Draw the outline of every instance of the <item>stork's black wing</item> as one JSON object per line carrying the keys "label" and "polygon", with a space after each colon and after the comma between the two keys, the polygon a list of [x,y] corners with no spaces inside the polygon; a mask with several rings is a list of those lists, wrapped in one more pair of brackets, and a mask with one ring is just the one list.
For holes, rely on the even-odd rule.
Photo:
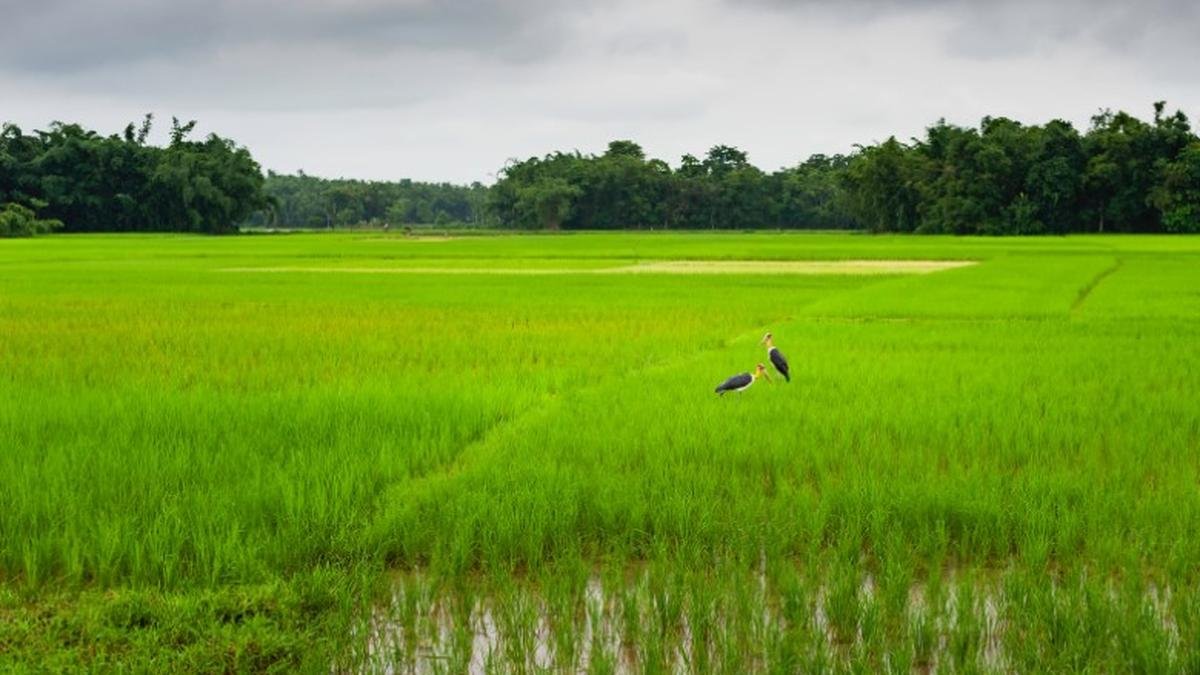
{"label": "stork's black wing", "polygon": [[777,348],[770,349],[769,359],[779,373],[784,376],[786,381],[790,382],[789,366],[786,359]]}
{"label": "stork's black wing", "polygon": [[715,393],[723,395],[725,392],[737,390],[747,386],[754,380],[750,373],[742,373],[729,378],[721,384],[715,389]]}

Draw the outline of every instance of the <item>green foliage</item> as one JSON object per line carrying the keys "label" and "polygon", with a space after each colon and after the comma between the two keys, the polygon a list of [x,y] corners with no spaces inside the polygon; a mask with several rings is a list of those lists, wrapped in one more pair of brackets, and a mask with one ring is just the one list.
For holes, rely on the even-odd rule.
{"label": "green foliage", "polygon": [[768,175],[750,164],[744,151],[725,145],[713,146],[703,160],[685,154],[677,171],[658,159],[646,159],[641,147],[629,140],[612,141],[604,155],[594,156],[562,152],[509,164],[488,194],[488,209],[503,227],[523,229],[680,229],[845,228],[852,224],[842,205],[837,175],[846,165],[843,157],[816,156],[798,167]]}
{"label": "green foliage", "polygon": [[840,155],[828,156],[819,154],[813,156],[793,169],[773,173],[768,179],[776,184],[768,188],[768,192],[777,195],[777,222],[783,227],[796,227],[802,225],[816,229],[850,229],[857,225],[846,204],[846,194],[839,183],[839,178],[848,165],[848,158]]}
{"label": "green foliage", "polygon": [[1152,204],[1162,212],[1164,231],[1179,233],[1200,233],[1200,141],[1191,144],[1180,153],[1176,160],[1163,167],[1163,179],[1160,187],[1152,196]]}
{"label": "green foliage", "polygon": [[502,227],[525,229],[867,229],[878,232],[913,232],[925,234],[1061,234],[1080,231],[1187,232],[1195,225],[1197,210],[1191,191],[1193,171],[1186,149],[1197,140],[1182,112],[1167,116],[1160,101],[1150,124],[1125,113],[1101,112],[1083,136],[1069,123],[1058,119],[1036,127],[1005,118],[985,117],[977,129],[938,122],[907,144],[893,137],[845,156],[814,155],[797,166],[767,174],[750,164],[745,152],[726,145],[713,146],[702,158],[685,154],[675,170],[661,160],[647,159],[641,147],[630,140],[613,141],[603,155],[558,152],[508,164],[487,196],[487,208]]}
{"label": "green foliage", "polygon": [[40,219],[33,210],[19,204],[7,203],[0,206],[0,238],[7,237],[26,237],[51,232],[62,228],[62,222],[52,219]]}
{"label": "green foliage", "polygon": [[196,123],[173,120],[169,145],[164,148],[147,145],[152,119],[148,114],[138,129],[131,123],[121,135],[102,136],[75,124],[54,123],[49,129],[28,135],[9,123],[0,131],[0,202],[43,203],[45,217],[62,222],[65,232],[125,231],[180,231],[213,233],[226,232],[266,205],[260,169],[247,150],[214,134],[201,142],[187,140]]}
{"label": "green foliage", "polygon": [[1165,166],[1174,161],[1181,151],[1196,139],[1185,116],[1180,111],[1169,117],[1163,117],[1164,103],[1155,103],[1155,117],[1151,125],[1123,112],[1104,111],[1092,118],[1092,127],[1085,139],[1088,161],[1084,190],[1085,220],[1079,229],[1101,231],[1160,231],[1162,212],[1153,207],[1151,196],[1161,185]]}
{"label": "green foliage", "polygon": [[220,233],[232,231],[255,210],[265,205],[262,176],[247,150],[237,147],[230,141],[211,135],[203,144],[182,140],[188,127],[175,129],[172,143],[160,157],[150,176],[149,199],[164,229],[175,231]]}
{"label": "green foliage", "polygon": [[863,148],[851,161],[843,177],[843,184],[848,192],[847,199],[852,216],[864,226],[875,231],[889,231],[912,232],[918,227],[917,211],[919,203],[920,157],[892,137],[880,145]]}
{"label": "green foliage", "polygon": [[559,152],[508,163],[493,186],[321,179],[304,174],[263,176],[247,150],[215,135],[201,142],[187,140],[196,123],[173,119],[167,148],[146,145],[152,118],[107,138],[73,124],[57,124],[28,136],[9,124],[0,133],[0,203],[45,203],[44,216],[64,223],[66,231],[147,231],[229,232],[242,223],[258,227],[309,228],[430,224],[557,230],[680,229],[853,229],[930,234],[1059,234],[1090,231],[1189,232],[1197,230],[1195,135],[1182,111],[1169,115],[1160,101],[1149,123],[1124,112],[1101,111],[1084,134],[1062,119],[1030,126],[1003,117],[985,117],[976,129],[938,122],[907,144],[893,137],[845,156],[814,155],[797,165],[768,174],[751,164],[744,150],[716,144],[701,158],[685,153],[676,168],[651,157],[633,140],[614,140],[601,155]]}
{"label": "green foliage", "polygon": [[1105,111],[1093,118],[1091,128],[1082,136],[1068,123],[1057,119],[1042,126],[1026,126],[1005,118],[985,118],[977,130],[939,122],[927,130],[925,137],[904,145],[895,139],[859,150],[841,177],[850,213],[859,224],[872,230],[949,234],[1059,234],[1076,231],[1185,231],[1194,218],[1188,191],[1190,171],[1184,149],[1197,140],[1181,111],[1166,117],[1162,102],[1156,104],[1153,122],[1148,124],[1126,113]]}
{"label": "green foliage", "polygon": [[254,215],[248,222],[252,226],[294,228],[340,228],[364,225],[383,225],[460,224],[470,226],[487,225],[483,210],[486,188],[478,183],[463,187],[446,183],[427,183],[405,180],[390,182],[319,178],[300,172],[296,175],[286,175],[268,172],[263,189],[271,202],[270,207]]}
{"label": "green foliage", "polygon": [[581,195],[582,191],[561,178],[549,178],[520,188],[517,205],[518,210],[526,215],[527,219],[543,229],[557,230],[570,213],[574,201]]}

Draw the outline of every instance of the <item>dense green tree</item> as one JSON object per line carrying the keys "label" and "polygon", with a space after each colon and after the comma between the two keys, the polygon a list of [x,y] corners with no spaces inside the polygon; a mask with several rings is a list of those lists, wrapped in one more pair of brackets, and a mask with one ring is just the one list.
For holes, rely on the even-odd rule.
{"label": "dense green tree", "polygon": [[1163,171],[1195,138],[1182,111],[1169,116],[1164,115],[1165,103],[1157,102],[1152,125],[1123,112],[1104,111],[1092,118],[1092,127],[1086,138],[1088,161],[1085,179],[1085,194],[1087,229],[1152,232],[1161,230],[1161,213],[1150,204],[1150,194],[1161,181]]}
{"label": "dense green tree", "polygon": [[862,147],[842,175],[842,183],[847,192],[848,210],[861,226],[877,231],[892,231],[911,232],[917,228],[922,168],[918,156],[893,136],[878,146]]}
{"label": "dense green tree", "polygon": [[676,168],[647,155],[638,142],[614,139],[599,156],[565,151],[507,163],[494,185],[344,180],[269,173],[265,178],[246,149],[217,136],[191,141],[195,123],[172,119],[167,147],[147,145],[153,118],[126,127],[122,134],[105,137],[78,125],[57,123],[28,135],[12,124],[0,128],[0,204],[18,204],[71,231],[169,230],[226,233],[241,225],[318,228],[392,224],[485,225],[525,229],[639,229],[861,228],[876,231],[958,234],[1031,234],[1088,231],[1177,232],[1198,230],[1197,139],[1182,111],[1167,115],[1165,103],[1159,102],[1149,123],[1125,112],[1101,111],[1084,134],[1062,119],[1031,126],[1003,117],[985,117],[976,128],[937,122],[909,143],[892,137],[846,156],[816,156],[769,174],[752,165],[744,150],[717,144],[701,155],[684,154]]}
{"label": "dense green tree", "polygon": [[251,225],[290,228],[331,228],[391,224],[395,225],[452,224],[475,226],[484,224],[484,205],[487,189],[479,183],[463,186],[444,183],[424,183],[405,179],[393,182],[317,178],[301,172],[293,176],[269,172],[264,183],[264,192],[272,202],[272,207],[256,214],[248,221]]}
{"label": "dense green tree", "polygon": [[38,218],[34,210],[17,203],[5,203],[0,206],[0,238],[25,237],[46,233],[63,228],[60,220]]}
{"label": "dense green tree", "polygon": [[1037,148],[1026,174],[1022,199],[1023,209],[1028,209],[1029,216],[1034,222],[1017,228],[1025,231],[1063,234],[1073,229],[1078,217],[1086,160],[1082,138],[1070,123],[1055,119],[1040,129],[1034,128],[1037,134]]}
{"label": "dense green tree", "polygon": [[171,230],[214,233],[230,231],[255,211],[266,207],[261,170],[248,151],[214,134],[200,142],[186,140],[196,123],[173,121],[170,145],[165,148],[146,145],[153,119],[148,115],[138,127],[130,123],[121,135],[102,136],[76,124],[53,123],[48,129],[26,134],[14,125],[5,125],[0,133],[0,201],[32,206],[42,203],[45,219],[62,222],[64,231],[138,231]]}
{"label": "dense green tree", "polygon": [[276,199],[279,220],[325,226],[382,218],[411,222],[449,219],[476,223],[487,219],[502,227],[526,229],[639,229],[863,228],[878,231],[960,234],[1032,234],[1103,230],[1153,231],[1186,229],[1191,219],[1193,155],[1185,150],[1196,140],[1183,113],[1168,115],[1160,102],[1150,123],[1125,113],[1100,112],[1085,135],[1061,119],[1032,127],[1004,117],[985,117],[975,129],[939,122],[908,144],[894,138],[858,149],[850,156],[815,155],[800,164],[767,174],[751,164],[744,150],[717,144],[701,155],[684,154],[676,168],[648,156],[638,143],[625,139],[612,141],[601,155],[561,152],[507,163],[494,186],[465,188],[403,183],[404,189],[380,194],[375,184],[330,185],[318,195],[291,190],[292,183],[325,184],[308,177],[268,177],[268,192]]}
{"label": "dense green tree", "polygon": [[646,161],[640,147],[628,141],[619,141],[611,144],[604,156],[591,159],[575,158],[570,165],[569,175],[564,177],[578,189],[578,205],[576,216],[570,224],[575,228],[602,229],[668,227],[667,213],[664,207],[668,196],[670,169],[665,163],[655,160]]}
{"label": "dense green tree", "polygon": [[501,178],[489,194],[489,209],[504,226],[524,228],[540,227],[546,216],[549,203],[570,203],[562,208],[563,219],[555,224],[568,229],[613,229],[625,227],[652,227],[662,222],[664,215],[663,173],[669,174],[669,168],[657,161],[645,161],[640,147],[628,141],[618,141],[610,145],[608,152],[598,157],[585,157],[577,153],[555,153],[545,157],[510,163],[501,173]]}
{"label": "dense green tree", "polygon": [[1182,233],[1200,233],[1200,141],[1193,141],[1179,155],[1176,159],[1163,167],[1161,184],[1151,194],[1151,204],[1160,211],[1163,228],[1166,232]]}
{"label": "dense green tree", "polygon": [[263,187],[263,176],[247,150],[212,134],[204,142],[192,142],[185,139],[193,125],[189,124],[173,126],[171,145],[167,148],[151,175],[150,203],[156,206],[165,228],[175,231],[210,232],[230,232],[253,213],[264,208],[267,202]]}
{"label": "dense green tree", "polygon": [[[1083,137],[1068,123],[1057,119],[1042,126],[1026,126],[1005,118],[985,118],[977,130],[939,122],[928,129],[924,138],[905,145],[894,139],[858,150],[840,176],[843,203],[858,225],[880,231],[969,234],[1028,234],[1082,231],[1179,231],[1187,222],[1189,160],[1186,149],[1197,140],[1182,112],[1165,115],[1165,103],[1156,103],[1151,124],[1124,112],[1103,111],[1093,118],[1091,127]],[[1168,228],[1166,212],[1175,214]]]}
{"label": "dense green tree", "polygon": [[777,172],[768,178],[771,197],[775,205],[774,212],[779,228],[830,229],[846,229],[855,227],[856,222],[849,212],[840,182],[850,159],[841,155],[828,156],[818,153],[794,168]]}
{"label": "dense green tree", "polygon": [[[501,226],[516,228],[538,228],[546,221],[545,195],[557,195],[556,203],[570,203],[554,213],[562,213],[561,228],[568,229],[676,228],[681,229],[744,229],[774,227],[849,227],[854,223],[844,207],[837,175],[846,168],[846,158],[819,158],[796,168],[768,175],[752,165],[744,152],[732,146],[716,145],[701,159],[689,154],[683,156],[676,171],[662,160],[646,158],[642,148],[630,140],[612,141],[602,155],[585,156],[579,153],[557,153],[509,163],[500,173],[500,180],[489,190],[487,208]],[[783,207],[786,194],[788,209]]]}
{"label": "dense green tree", "polygon": [[921,198],[917,231],[929,233],[1037,233],[1043,228],[1036,215],[1036,208],[1025,191],[1025,180],[1037,150],[1036,133],[1008,118],[984,118],[979,130],[965,129],[940,122],[928,130],[925,141],[914,146],[913,161],[919,164],[921,175],[915,176]]}
{"label": "dense green tree", "polygon": [[621,157],[625,157],[637,160],[645,160],[645,155],[643,149],[639,144],[629,140],[617,140],[609,143],[607,150],[604,156],[610,158]]}
{"label": "dense green tree", "polygon": [[1127,113],[1106,111],[1092,118],[1092,128],[1087,136],[1088,162],[1085,177],[1085,200],[1088,206],[1087,219],[1094,223],[1096,231],[1127,229],[1144,230],[1153,220],[1153,214],[1146,201],[1146,196],[1153,181],[1151,161],[1144,157],[1149,134],[1148,125]]}
{"label": "dense green tree", "polygon": [[719,178],[732,172],[748,168],[749,164],[747,154],[735,147],[723,145],[716,145],[709,150],[703,162],[704,167],[708,174]]}
{"label": "dense green tree", "polygon": [[581,193],[580,189],[562,178],[550,177],[521,188],[518,199],[518,208],[530,215],[538,227],[551,230],[558,230],[571,212],[574,202]]}

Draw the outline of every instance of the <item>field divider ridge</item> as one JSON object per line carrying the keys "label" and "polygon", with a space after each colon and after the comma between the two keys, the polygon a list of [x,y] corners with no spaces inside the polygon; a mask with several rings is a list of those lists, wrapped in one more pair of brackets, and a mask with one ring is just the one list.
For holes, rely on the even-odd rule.
{"label": "field divider ridge", "polygon": [[1076,298],[1071,306],[1070,311],[1073,314],[1080,310],[1083,305],[1095,289],[1106,279],[1121,268],[1123,261],[1120,257],[1114,259],[1113,264],[1103,270],[1097,274],[1086,284],[1080,289]]}

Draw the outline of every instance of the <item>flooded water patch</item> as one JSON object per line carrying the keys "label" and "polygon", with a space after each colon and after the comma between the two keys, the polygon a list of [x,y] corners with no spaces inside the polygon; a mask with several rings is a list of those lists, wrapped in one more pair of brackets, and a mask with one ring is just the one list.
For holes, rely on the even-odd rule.
{"label": "flooded water patch", "polygon": [[[511,582],[486,592],[477,587],[446,588],[417,573],[398,577],[389,601],[375,607],[354,638],[361,650],[360,672],[403,673],[484,672],[807,672],[863,665],[891,672],[1012,672],[1051,645],[1038,645],[1040,620],[1053,629],[1074,620],[1081,628],[1094,618],[1088,616],[1089,591],[1051,582],[1043,587],[1000,577],[985,579],[948,574],[934,582],[895,582],[868,573],[816,578],[800,576],[770,580],[763,574],[715,575],[709,579],[645,572],[621,576],[592,574],[573,583]],[[1139,628],[1173,660],[1181,639],[1172,614],[1171,591],[1151,586],[1132,596],[1112,588],[1111,611],[1119,615],[1145,615],[1149,619]],[[1029,603],[1043,603],[1047,616],[1029,615]]]}

